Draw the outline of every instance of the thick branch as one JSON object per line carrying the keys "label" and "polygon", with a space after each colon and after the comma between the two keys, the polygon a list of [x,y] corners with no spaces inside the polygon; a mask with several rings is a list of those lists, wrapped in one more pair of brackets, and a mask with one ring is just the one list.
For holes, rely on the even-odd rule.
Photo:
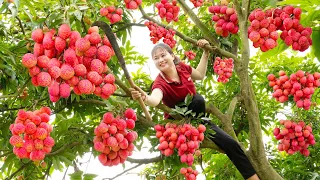
{"label": "thick branch", "polygon": [[237,96],[235,97],[231,100],[231,101],[229,105],[229,107],[226,114],[232,119],[233,114],[237,103],[239,101],[239,97]]}
{"label": "thick branch", "polygon": [[206,112],[214,115],[221,121],[223,128],[223,130],[227,133],[237,141],[238,141],[238,139],[234,132],[234,130],[232,124],[232,119],[228,114],[224,114],[216,107],[212,104],[209,104],[209,107],[206,108]]}
{"label": "thick branch", "polygon": [[161,155],[153,158],[145,159],[135,159],[128,157],[127,160],[128,161],[131,163],[135,163],[144,164],[152,163],[162,161],[164,158],[165,157]]}
{"label": "thick branch", "polygon": [[[238,16],[238,20],[240,16],[242,18],[243,17],[243,13],[239,2],[238,0],[234,0],[233,2]],[[239,21],[240,23],[240,20]]]}
{"label": "thick branch", "polygon": [[[165,25],[161,23],[147,15],[141,6],[139,6],[140,12],[141,10],[142,16],[143,18],[156,23],[158,25],[167,29],[171,29],[175,31],[177,36],[178,36],[185,41],[190,43],[194,45],[195,46],[197,46],[197,40],[191,38],[187,36],[180,32],[168,25]],[[211,46],[207,45],[203,48],[212,52],[215,52],[225,57],[228,57],[234,59],[234,61],[238,61],[237,56],[236,56],[229,52],[221,49],[216,46]]]}
{"label": "thick branch", "polygon": [[216,107],[212,104],[210,102],[206,108],[206,112],[214,115],[221,121],[224,121],[224,117],[225,118],[223,113]]}
{"label": "thick branch", "polygon": [[62,146],[62,147],[57,150],[46,155],[47,157],[56,155],[62,152],[68,148],[72,148],[73,147],[82,144],[79,142],[74,142],[70,144],[66,144]]}
{"label": "thick branch", "polygon": [[[119,46],[114,35],[110,26],[104,22],[102,21],[97,21],[93,23],[93,26],[98,26],[103,29],[104,32],[107,36],[114,50],[116,56],[120,64],[120,65],[124,72],[126,78],[129,82],[130,86],[135,89],[135,85],[131,78],[131,77],[126,67],[124,59]],[[142,109],[145,114],[146,118],[148,121],[152,121],[152,119],[141,97],[137,99]]]}
{"label": "thick branch", "polygon": [[247,20],[249,13],[248,15],[250,8],[250,0],[242,0],[242,6],[246,8],[243,10],[243,14],[244,18],[246,18]]}

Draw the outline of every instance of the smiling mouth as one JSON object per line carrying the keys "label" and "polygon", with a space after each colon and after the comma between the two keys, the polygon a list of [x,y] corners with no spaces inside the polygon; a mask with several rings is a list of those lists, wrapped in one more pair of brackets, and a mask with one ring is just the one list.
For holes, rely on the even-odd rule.
{"label": "smiling mouth", "polygon": [[167,65],[165,64],[167,63],[162,63],[158,65],[161,67]]}

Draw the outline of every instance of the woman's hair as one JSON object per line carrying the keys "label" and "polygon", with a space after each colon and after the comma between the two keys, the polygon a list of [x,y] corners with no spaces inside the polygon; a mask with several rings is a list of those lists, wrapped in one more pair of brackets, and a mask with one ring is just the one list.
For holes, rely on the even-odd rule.
{"label": "woman's hair", "polygon": [[153,57],[157,49],[161,49],[166,51],[170,54],[174,55],[175,59],[174,57],[174,63],[175,65],[179,64],[180,60],[181,62],[180,58],[175,55],[174,54],[170,46],[164,43],[157,43],[159,44],[155,45],[151,52],[151,56]]}

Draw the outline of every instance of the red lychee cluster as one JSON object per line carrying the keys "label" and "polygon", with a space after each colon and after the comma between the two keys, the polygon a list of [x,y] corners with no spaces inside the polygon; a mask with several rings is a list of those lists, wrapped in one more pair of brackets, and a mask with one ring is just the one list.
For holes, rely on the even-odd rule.
{"label": "red lychee cluster", "polygon": [[175,36],[175,31],[171,29],[168,30],[163,27],[159,26],[155,23],[151,21],[149,21],[145,22],[145,24],[148,28],[150,31],[150,40],[155,44],[162,38],[163,38],[163,42],[167,44],[172,48],[175,46],[176,42],[173,38],[174,34]]}
{"label": "red lychee cluster", "polygon": [[124,0],[126,8],[129,9],[137,9],[140,4],[141,6],[142,0]]}
{"label": "red lychee cluster", "polygon": [[300,24],[301,8],[295,8],[292,6],[284,6],[286,7],[266,10],[265,12],[259,9],[254,10],[249,16],[250,26],[248,30],[248,35],[249,39],[253,42],[256,48],[260,47],[261,51],[265,52],[277,46],[278,33],[277,30],[282,31],[280,37],[284,41],[286,45],[291,46],[293,50],[305,51],[312,44],[312,40],[310,37],[312,30],[310,27],[304,27]]}
{"label": "red lychee cluster", "polygon": [[234,67],[233,60],[232,58],[228,58],[222,59],[220,57],[216,57],[214,63],[213,67],[216,74],[218,74],[218,78],[217,80],[218,82],[227,83],[232,75],[233,69]]}
{"label": "red lychee cluster", "polygon": [[193,3],[191,4],[193,4],[195,8],[202,6],[203,2],[203,0],[191,0],[189,1]]}
{"label": "red lychee cluster", "polygon": [[286,6],[282,8],[283,9],[279,8],[275,9],[274,12],[275,24],[282,32],[280,36],[281,39],[284,40],[285,44],[292,47],[293,50],[300,51],[302,52],[309,48],[312,44],[312,40],[310,36],[311,36],[312,30],[310,27],[304,27],[300,24],[300,20],[301,14],[302,12],[300,8],[295,8],[292,6]]}
{"label": "red lychee cluster", "polygon": [[53,129],[53,127],[48,123],[50,119],[51,110],[47,107],[43,107],[39,110],[31,111],[19,110],[16,118],[15,123],[10,125],[10,129],[12,136],[9,141],[13,147],[13,152],[17,157],[21,159],[23,158],[27,158],[33,161],[38,162],[44,159],[46,154],[50,153],[55,143],[54,139],[50,135]]}
{"label": "red lychee cluster", "polygon": [[57,35],[54,30],[44,33],[42,29],[37,29],[32,32],[32,38],[35,42],[34,47],[34,52],[25,54],[22,58],[22,64],[29,69],[29,74],[32,78],[32,82],[34,86],[39,86],[48,87],[51,102],[57,102],[61,97],[68,98],[72,89],[77,95],[84,94],[91,94],[93,93],[105,99],[112,95],[116,89],[114,76],[110,74],[106,74],[108,67],[106,63],[109,61],[114,54],[111,44],[106,36],[102,39],[97,26],[90,27],[87,34],[82,38],[78,31],[71,31],[70,27],[66,24],[62,24],[59,28]]}
{"label": "red lychee cluster", "polygon": [[253,46],[256,48],[260,48],[261,52],[265,52],[276,47],[277,45],[278,34],[277,30],[278,30],[276,26],[272,17],[272,11],[270,10],[266,10],[265,12],[259,9],[257,9],[252,12],[249,16],[250,25],[248,29],[248,35],[249,39],[253,42]]}
{"label": "red lychee cluster", "polygon": [[105,16],[110,22],[112,24],[113,24],[122,20],[122,18],[123,10],[121,8],[117,8],[113,6],[109,6],[105,8],[101,8],[100,10],[100,14],[101,16]]}
{"label": "red lychee cluster", "polygon": [[269,82],[269,86],[273,87],[274,92],[273,93],[273,97],[278,101],[282,103],[288,101],[290,95],[292,95],[297,107],[299,108],[303,108],[306,110],[310,109],[311,103],[311,98],[316,88],[320,86],[320,80],[319,82],[320,74],[320,73],[316,72],[313,74],[299,70],[295,73],[291,74],[289,78],[285,73],[286,72],[281,70],[280,72],[279,70],[279,78],[276,78],[274,74],[269,74],[267,78],[268,78]]}
{"label": "red lychee cluster", "polygon": [[196,52],[195,54],[192,50],[188,50],[190,51],[186,51],[184,54],[188,57],[189,60],[193,60],[195,58],[196,54]]}
{"label": "red lychee cluster", "polygon": [[314,145],[315,143],[314,135],[312,134],[312,130],[311,126],[305,124],[305,122],[301,121],[297,123],[293,121],[289,120],[280,120],[280,126],[285,126],[282,128],[276,127],[273,132],[274,135],[277,140],[281,140],[278,146],[278,150],[281,151],[285,151],[289,154],[291,155],[298,151],[305,156],[309,156],[310,153],[308,149],[309,145]]}
{"label": "red lychee cluster", "polygon": [[230,34],[229,33],[233,34],[237,34],[238,30],[239,30],[238,23],[238,18],[234,8],[229,7],[225,6],[220,6],[216,5],[214,6],[210,6],[209,8],[209,12],[213,14],[212,19],[212,21],[216,22],[214,26],[215,30],[217,35],[221,36],[226,37]]}
{"label": "red lychee cluster", "polygon": [[103,115],[103,119],[101,123],[94,129],[95,136],[93,141],[95,150],[101,153],[98,157],[99,161],[105,166],[115,166],[121,163],[124,163],[128,156],[131,156],[134,149],[133,141],[137,140],[138,134],[133,130],[135,126],[136,115],[132,108],[128,108],[124,113],[124,118],[117,117],[113,117],[113,114],[110,112],[108,112]]}
{"label": "red lychee cluster", "polygon": [[187,179],[185,180],[196,180],[196,176],[198,175],[198,171],[196,170],[194,170],[190,167],[186,167],[188,168],[181,168],[180,171],[181,174],[185,176],[184,177]]}
{"label": "red lychee cluster", "polygon": [[180,157],[180,161],[189,165],[190,167],[193,163],[194,159],[194,154],[199,147],[200,143],[204,140],[204,132],[207,128],[201,124],[196,128],[189,124],[179,125],[168,123],[164,126],[159,124],[154,127],[156,131],[156,136],[159,140],[160,144],[158,148],[164,156],[171,156],[174,152],[174,148],[178,148],[178,154]]}
{"label": "red lychee cluster", "polygon": [[155,5],[158,10],[158,13],[161,19],[165,19],[169,24],[172,20],[176,22],[178,21],[178,16],[180,9],[178,5],[177,7],[177,3],[176,0],[172,0],[172,3],[171,3],[167,0],[161,0],[159,4],[159,2]]}

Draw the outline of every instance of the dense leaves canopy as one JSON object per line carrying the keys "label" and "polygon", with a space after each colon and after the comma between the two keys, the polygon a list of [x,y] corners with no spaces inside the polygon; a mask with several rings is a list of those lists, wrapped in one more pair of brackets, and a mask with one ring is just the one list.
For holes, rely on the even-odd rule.
{"label": "dense leaves canopy", "polygon": [[[292,155],[277,151],[277,142],[272,133],[273,129],[278,126],[280,118],[287,119],[303,120],[308,124],[312,124],[316,142],[320,142],[319,109],[317,104],[307,111],[297,108],[291,101],[284,103],[277,102],[272,96],[272,90],[268,84],[267,74],[278,74],[279,70],[283,70],[290,74],[300,69],[307,72],[320,72],[319,66],[320,52],[320,26],[319,0],[300,1],[294,0],[277,1],[273,0],[252,1],[246,0],[233,2],[237,11],[241,11],[240,6],[249,5],[243,9],[243,16],[257,8],[266,9],[272,7],[288,5],[298,6],[302,9],[301,24],[313,28],[312,36],[313,44],[307,51],[300,53],[291,49],[279,38],[277,47],[267,52],[258,51],[254,56],[246,57],[248,51],[256,51],[251,44],[247,46],[248,41],[247,34],[248,21],[240,22],[240,31],[235,35],[230,35],[225,38],[216,35],[208,7],[220,2],[215,0],[205,1],[201,7],[196,8],[187,0],[186,2],[190,9],[181,8],[177,22],[171,22],[161,21],[154,6],[157,0],[143,0],[140,10],[127,10],[123,0],[101,0],[97,1],[81,0],[66,0],[62,1],[50,0],[30,1],[0,1],[0,144],[1,170],[0,179],[8,179],[15,178],[21,175],[28,179],[42,179],[56,171],[63,171],[65,167],[75,166],[77,159],[91,151],[96,158],[98,153],[93,150],[93,143],[94,129],[100,122],[102,116],[106,111],[121,115],[128,106],[135,109],[138,116],[136,127],[139,137],[135,144],[138,151],[146,139],[151,142],[150,152],[157,151],[158,139],[154,136],[155,132],[152,126],[157,123],[163,122],[163,107],[149,107],[153,122],[148,122],[145,118],[142,110],[137,102],[132,100],[128,91],[129,85],[115,55],[108,63],[108,67],[116,77],[117,91],[108,99],[104,100],[94,95],[77,95],[72,92],[70,97],[66,99],[61,98],[57,103],[50,102],[47,88],[33,86],[28,71],[21,63],[22,56],[26,53],[32,52],[34,43],[30,36],[33,30],[46,27],[58,29],[61,24],[66,23],[74,30],[79,31],[82,37],[87,33],[89,27],[96,21],[110,22],[99,13],[101,7],[112,5],[123,8],[123,17],[121,21],[110,26],[118,38],[121,51],[127,65],[134,65],[140,68],[136,71],[130,71],[132,78],[136,85],[149,92],[152,81],[149,74],[142,71],[142,67],[147,65],[148,58],[141,54],[132,44],[130,35],[133,27],[146,28],[144,22],[153,20],[161,26],[172,28],[177,32],[174,38],[177,42],[174,51],[182,60],[194,67],[198,64],[202,50],[194,45],[197,39],[205,38],[210,39],[211,45],[221,49],[212,51],[207,73],[205,79],[196,83],[198,93],[204,95],[211,109],[210,118],[241,143],[245,149],[249,149],[248,154],[262,180],[269,177],[262,177],[269,172],[268,168],[259,169],[260,163],[265,164],[270,164],[277,174],[286,179],[316,179],[320,177],[320,148],[319,143],[309,147],[310,156],[305,157],[299,153]],[[50,123],[55,127],[51,134],[56,143],[51,152],[45,159],[48,167],[41,169],[30,161],[19,159],[12,153],[13,149],[9,142],[11,135],[9,127],[15,120],[18,109],[33,110],[38,109],[43,106],[49,106],[53,112]],[[195,164],[200,164],[207,179],[241,179],[242,177],[225,154],[209,148],[202,148],[203,154]],[[174,157],[161,157],[142,172],[149,180],[161,176],[183,178],[178,172],[182,166],[179,162],[179,158],[175,155]],[[213,59],[218,56],[223,58],[221,50],[235,54],[239,62],[229,82],[225,84],[216,82],[217,77],[213,72]],[[76,171],[70,178],[79,179],[93,179],[95,175],[88,174],[82,175],[82,171]],[[190,50],[198,54],[192,62],[187,60],[184,52]],[[311,101],[320,105],[319,90],[316,90]],[[141,19],[132,18],[134,13],[141,14]],[[178,6],[183,6],[184,0],[178,0]],[[260,156],[267,159],[267,162],[260,160]],[[247,93],[252,88],[254,94]],[[100,35],[104,33],[100,28]],[[263,146],[261,151],[260,141]]]}

